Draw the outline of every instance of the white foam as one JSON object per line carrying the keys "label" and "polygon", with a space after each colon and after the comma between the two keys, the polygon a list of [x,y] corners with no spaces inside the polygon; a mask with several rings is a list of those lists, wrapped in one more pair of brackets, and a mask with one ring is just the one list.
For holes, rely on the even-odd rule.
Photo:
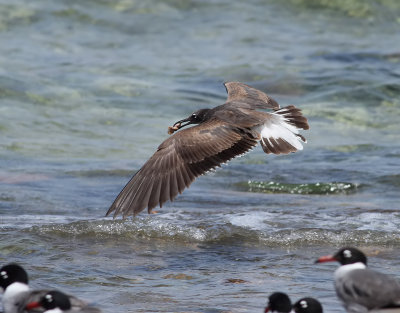
{"label": "white foam", "polygon": [[358,228],[360,230],[382,229],[383,231],[387,231],[398,232],[400,226],[397,219],[393,219],[389,214],[385,214],[376,212],[368,212],[360,214],[357,218],[360,224]]}
{"label": "white foam", "polygon": [[252,213],[240,214],[228,215],[226,217],[231,224],[236,226],[243,227],[255,230],[265,230],[268,225],[265,223],[272,221],[277,218],[277,214],[265,212],[250,212]]}
{"label": "white foam", "polygon": [[[183,223],[176,224],[176,219],[181,220],[182,214],[176,213],[168,213],[160,215],[160,218],[155,219],[155,218],[147,220],[148,224],[147,225],[149,228],[167,236],[171,236],[172,237],[177,236],[181,236],[182,238],[186,238],[198,241],[205,241],[207,234],[207,230],[199,228],[195,225],[190,225],[187,223]],[[179,218],[176,218],[178,214]],[[168,221],[171,220],[171,222]]]}
{"label": "white foam", "polygon": [[5,215],[1,217],[1,224],[0,228],[23,228],[46,224],[65,223],[76,221],[83,219],[80,217],[75,217],[58,215],[40,214],[34,215],[26,214],[23,215]]}

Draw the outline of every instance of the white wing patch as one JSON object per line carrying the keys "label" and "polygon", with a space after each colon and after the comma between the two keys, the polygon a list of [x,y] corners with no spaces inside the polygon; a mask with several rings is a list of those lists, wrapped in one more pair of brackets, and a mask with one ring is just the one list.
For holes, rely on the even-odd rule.
{"label": "white wing patch", "polygon": [[263,148],[266,153],[273,153],[277,154],[284,153],[294,152],[298,150],[302,150],[303,146],[301,142],[306,142],[303,136],[299,135],[299,130],[296,126],[291,123],[289,119],[291,113],[286,109],[284,108],[271,114],[270,116],[262,126],[261,131],[261,143]]}

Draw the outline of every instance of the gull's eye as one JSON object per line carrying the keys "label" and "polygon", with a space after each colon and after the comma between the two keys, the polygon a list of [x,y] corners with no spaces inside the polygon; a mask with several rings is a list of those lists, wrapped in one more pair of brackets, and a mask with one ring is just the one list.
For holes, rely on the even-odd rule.
{"label": "gull's eye", "polygon": [[193,113],[192,116],[193,119],[197,120],[198,118],[197,114]]}

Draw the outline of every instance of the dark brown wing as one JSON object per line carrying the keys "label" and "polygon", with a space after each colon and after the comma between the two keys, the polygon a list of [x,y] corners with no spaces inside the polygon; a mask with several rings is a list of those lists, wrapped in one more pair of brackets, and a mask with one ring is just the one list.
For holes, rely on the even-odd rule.
{"label": "dark brown wing", "polygon": [[254,109],[271,109],[278,110],[280,107],[278,103],[273,99],[263,92],[247,85],[239,82],[227,82],[224,84],[228,94],[227,102],[238,102],[245,103]]}
{"label": "dark brown wing", "polygon": [[216,167],[249,150],[256,145],[259,138],[255,135],[229,125],[219,120],[214,119],[190,128],[179,131],[162,143],[154,154],[130,180],[117,197],[109,209],[106,215],[114,212],[114,217],[121,213],[125,219],[128,214],[136,215],[147,207],[149,214],[155,207],[173,199],[193,182],[195,178]]}

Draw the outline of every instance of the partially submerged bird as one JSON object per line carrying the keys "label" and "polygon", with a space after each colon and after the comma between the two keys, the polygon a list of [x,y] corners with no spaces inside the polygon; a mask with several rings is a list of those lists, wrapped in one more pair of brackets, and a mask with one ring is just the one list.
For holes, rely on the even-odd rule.
{"label": "partially submerged bird", "polygon": [[293,306],[293,311],[296,313],[323,313],[323,308],[321,304],[318,300],[315,299],[310,297],[306,297],[306,298],[299,299]]}
{"label": "partially submerged bird", "polygon": [[[28,276],[23,267],[15,263],[11,263],[4,266],[0,269],[0,286],[3,290],[2,302],[3,308],[3,313],[20,313],[27,312],[26,305],[33,302],[39,302],[42,297],[49,291],[47,290],[33,290],[28,287]],[[87,306],[87,303],[73,296],[68,296],[70,302],[74,310],[77,310]],[[43,308],[38,310],[34,310],[34,312],[44,312]],[[100,311],[92,311],[96,313]]]}
{"label": "partially submerged bird", "polygon": [[264,313],[269,313],[267,312],[276,313],[290,313],[292,310],[292,305],[291,301],[289,297],[286,293],[280,292],[274,292],[268,297],[268,301],[267,305],[264,310]]}
{"label": "partially submerged bird", "polygon": [[313,298],[309,297],[303,298],[299,300],[292,306],[291,301],[289,297],[286,293],[280,292],[274,292],[269,296],[268,301],[267,307],[265,308],[264,313],[270,312],[273,313],[323,313],[323,309],[321,303],[317,300]]}
{"label": "partially submerged bird", "polygon": [[[131,179],[121,191],[109,209],[106,215],[114,213],[114,218],[121,213],[124,219],[127,215],[135,215],[147,208],[149,214],[158,204],[161,208],[164,202],[172,200],[193,182],[195,178],[250,150],[260,142],[265,153],[285,154],[303,149],[302,142],[306,142],[305,138],[298,133],[300,129],[309,130],[307,119],[302,115],[301,110],[292,105],[281,108],[277,102],[261,91],[239,82],[226,82],[225,86],[228,94],[225,104],[209,109],[202,109],[193,113],[188,117],[175,123],[172,127],[168,127],[168,133],[173,135],[164,141],[153,155]],[[180,129],[192,124],[197,125],[180,131]],[[270,112],[258,111],[260,110],[270,110]]]}
{"label": "partially submerged bird", "polygon": [[69,296],[61,292],[56,290],[51,290],[53,291],[49,291],[40,298],[39,301],[35,301],[27,304],[26,307],[27,310],[30,311],[34,309],[41,308],[45,310],[44,313],[74,313],[72,312],[81,313],[101,313],[101,311],[97,308],[89,306],[86,306],[78,308],[73,308],[70,300]]}
{"label": "partially submerged bird", "polygon": [[342,265],[334,272],[334,281],[336,292],[338,297],[343,303],[347,311],[351,313],[364,313],[372,310],[376,310],[384,308],[391,308],[400,307],[400,282],[394,278],[384,274],[371,270],[367,268],[367,258],[363,252],[353,247],[344,247],[338,251],[333,255],[323,256],[317,259],[316,263],[331,262],[336,261]]}

